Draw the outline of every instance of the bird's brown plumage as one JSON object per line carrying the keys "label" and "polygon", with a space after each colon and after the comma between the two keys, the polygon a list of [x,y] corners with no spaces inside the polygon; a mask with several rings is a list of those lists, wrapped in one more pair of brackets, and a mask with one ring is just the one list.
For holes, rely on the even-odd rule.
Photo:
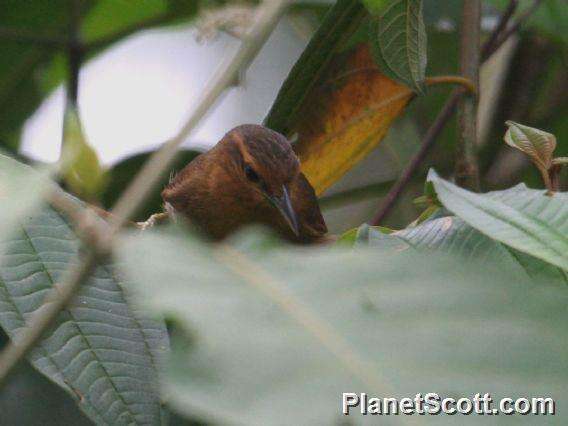
{"label": "bird's brown plumage", "polygon": [[[214,148],[196,158],[177,174],[163,191],[162,196],[167,208],[184,217],[215,239],[221,239],[246,224],[259,223],[270,226],[284,236],[294,241],[309,242],[320,239],[328,232],[313,189],[300,170],[299,161],[287,139],[278,133],[259,125],[241,125],[228,132]],[[287,192],[297,224],[295,234],[289,215],[283,214],[284,209],[279,210],[271,200],[284,200]]]}

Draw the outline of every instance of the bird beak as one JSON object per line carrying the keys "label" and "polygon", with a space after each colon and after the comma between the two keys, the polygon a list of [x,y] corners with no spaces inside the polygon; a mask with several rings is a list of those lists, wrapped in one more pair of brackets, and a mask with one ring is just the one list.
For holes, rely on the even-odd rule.
{"label": "bird beak", "polygon": [[299,229],[298,224],[297,217],[294,210],[286,187],[284,185],[283,188],[282,197],[268,196],[269,201],[274,205],[281,214],[296,236],[299,236]]}

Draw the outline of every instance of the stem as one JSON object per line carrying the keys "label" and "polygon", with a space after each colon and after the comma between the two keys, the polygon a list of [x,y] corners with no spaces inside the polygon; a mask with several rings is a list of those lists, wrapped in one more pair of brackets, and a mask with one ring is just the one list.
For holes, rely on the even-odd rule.
{"label": "stem", "polygon": [[[422,141],[420,150],[415,155],[403,171],[397,181],[393,186],[374,217],[370,222],[371,225],[378,226],[392,210],[397,200],[427,156],[430,150],[434,147],[436,139],[452,116],[459,100],[463,94],[463,90],[457,89],[452,92],[442,109],[426,133]],[[512,13],[504,13],[494,31],[482,48],[482,55],[484,63],[491,55],[501,47],[513,33],[508,31],[508,37],[499,37],[498,32],[503,31],[511,19]],[[514,26],[517,28],[531,15],[524,13]],[[512,8],[511,3],[507,9],[508,11]],[[490,43],[492,39],[498,40],[491,44]],[[531,8],[532,14],[537,9]],[[517,0],[511,0],[514,4]],[[539,3],[538,0],[534,3]]]}
{"label": "stem", "polygon": [[[460,98],[457,111],[458,123],[458,135],[456,146],[455,180],[458,185],[470,190],[479,191],[479,172],[477,156],[477,118],[478,98],[473,96]],[[460,66],[461,74],[472,81],[477,87],[479,83],[480,51],[480,29],[481,7],[480,0],[464,0],[462,11],[460,58]]]}
{"label": "stem", "polygon": [[507,7],[504,11],[496,27],[488,39],[485,43],[482,50],[482,62],[486,61],[494,52],[497,46],[498,40],[501,35],[505,30],[511,18],[514,14],[518,7],[518,0],[511,0]]}
{"label": "stem", "polygon": [[426,85],[431,86],[442,84],[455,84],[463,86],[463,88],[470,92],[473,95],[477,95],[478,89],[474,82],[469,79],[465,77],[448,75],[449,76],[442,76],[426,77],[425,80]]}
{"label": "stem", "polygon": [[79,86],[79,78],[80,70],[83,54],[83,48],[80,39],[81,11],[81,0],[73,0],[70,2],[69,25],[69,41],[67,54],[68,58],[68,77],[67,98],[68,106],[77,107],[77,103]]}
{"label": "stem", "polygon": [[[288,0],[267,0],[258,7],[258,18],[252,28],[249,36],[246,37],[234,56],[224,63],[207,87],[200,101],[186,124],[174,139],[164,145],[155,153],[122,196],[113,211],[115,215],[111,221],[111,228],[105,232],[105,238],[101,239],[92,238],[85,246],[86,254],[76,266],[69,270],[61,284],[55,285],[48,294],[42,307],[30,320],[17,343],[11,341],[0,354],[0,385],[4,384],[7,377],[19,363],[32,349],[36,343],[53,323],[59,313],[73,297],[83,281],[89,276],[101,256],[107,256],[112,239],[123,225],[144,200],[152,186],[174,158],[177,147],[200,120],[222,92],[233,83],[241,70],[250,63],[266,40],[288,4]],[[84,222],[88,223],[91,212],[87,210]]]}
{"label": "stem", "polygon": [[491,56],[510,36],[518,31],[523,23],[534,14],[541,4],[543,0],[534,0],[531,6],[524,11],[519,17],[514,24],[507,28],[504,28],[503,32],[500,34],[494,48],[492,50],[488,48],[487,56]]}

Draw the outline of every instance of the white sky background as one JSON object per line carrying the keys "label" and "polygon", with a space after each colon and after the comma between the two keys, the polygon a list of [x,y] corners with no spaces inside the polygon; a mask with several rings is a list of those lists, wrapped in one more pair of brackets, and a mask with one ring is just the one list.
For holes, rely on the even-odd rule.
{"label": "white sky background", "polygon": [[[110,48],[83,66],[80,77],[79,105],[86,136],[104,164],[112,164],[129,155],[155,148],[175,134],[187,118],[193,104],[224,56],[234,51],[239,42],[230,36],[222,34],[216,40],[197,43],[192,28],[148,31],[131,37]],[[282,20],[249,69],[240,87],[230,89],[192,134],[184,146],[212,146],[233,126],[245,123],[260,123],[270,107],[284,79],[307,43],[307,39],[294,30],[288,20]],[[59,158],[65,90],[61,87],[46,99],[24,127],[21,151],[33,158],[45,161],[55,161]]]}

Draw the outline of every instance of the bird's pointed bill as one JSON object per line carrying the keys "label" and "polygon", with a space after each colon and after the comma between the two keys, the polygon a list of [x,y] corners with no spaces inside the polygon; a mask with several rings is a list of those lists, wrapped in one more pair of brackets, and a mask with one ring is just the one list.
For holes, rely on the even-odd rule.
{"label": "bird's pointed bill", "polygon": [[282,197],[272,196],[267,197],[270,201],[278,210],[282,215],[296,236],[299,236],[299,229],[298,224],[297,217],[292,205],[287,188],[284,185],[283,188]]}

